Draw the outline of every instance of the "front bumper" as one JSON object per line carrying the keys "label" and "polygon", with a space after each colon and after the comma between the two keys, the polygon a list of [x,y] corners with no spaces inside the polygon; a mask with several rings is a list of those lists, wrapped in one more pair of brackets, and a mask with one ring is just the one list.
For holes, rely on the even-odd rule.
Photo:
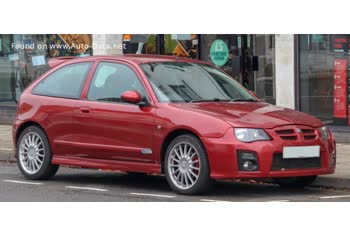
{"label": "front bumper", "polygon": [[[312,140],[306,140],[286,141],[274,136],[272,141],[258,141],[250,143],[242,143],[235,138],[232,127],[225,134],[222,138],[201,138],[201,139],[205,146],[208,155],[211,177],[215,179],[253,178],[263,178],[286,177],[305,176],[331,174],[334,173],[336,165],[336,144],[332,134],[329,140],[324,139],[319,136]],[[318,144],[320,147],[320,167],[314,168],[307,168],[299,167],[295,169],[272,170],[273,159],[275,154],[282,154],[284,146],[313,146]],[[240,171],[238,166],[237,153],[238,150],[244,151],[255,152],[257,156],[259,164],[259,171]]]}

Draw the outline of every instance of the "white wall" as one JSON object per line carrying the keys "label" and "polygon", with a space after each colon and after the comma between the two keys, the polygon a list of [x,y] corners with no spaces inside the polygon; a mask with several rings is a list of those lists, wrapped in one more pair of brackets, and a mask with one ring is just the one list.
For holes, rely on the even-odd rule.
{"label": "white wall", "polygon": [[295,109],[295,89],[294,56],[294,35],[290,34],[275,34],[275,61],[276,91],[276,105],[285,107]]}

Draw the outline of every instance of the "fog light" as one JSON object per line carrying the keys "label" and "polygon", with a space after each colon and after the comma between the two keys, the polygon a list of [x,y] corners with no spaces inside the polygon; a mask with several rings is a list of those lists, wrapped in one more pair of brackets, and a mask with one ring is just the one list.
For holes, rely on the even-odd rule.
{"label": "fog light", "polygon": [[259,169],[259,167],[256,153],[252,152],[239,151],[237,152],[238,160],[238,165],[239,171],[258,171]]}
{"label": "fog light", "polygon": [[253,162],[249,160],[247,162],[246,160],[243,164],[243,168],[248,171],[254,171],[257,167],[257,166],[256,162]]}

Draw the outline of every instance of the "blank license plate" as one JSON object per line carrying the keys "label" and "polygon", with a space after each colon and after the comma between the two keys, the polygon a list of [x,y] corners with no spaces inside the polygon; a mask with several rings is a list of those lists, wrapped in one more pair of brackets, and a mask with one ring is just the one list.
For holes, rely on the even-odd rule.
{"label": "blank license plate", "polygon": [[283,147],[283,158],[307,158],[320,157],[320,146],[316,145],[318,146],[303,146],[287,147]]}

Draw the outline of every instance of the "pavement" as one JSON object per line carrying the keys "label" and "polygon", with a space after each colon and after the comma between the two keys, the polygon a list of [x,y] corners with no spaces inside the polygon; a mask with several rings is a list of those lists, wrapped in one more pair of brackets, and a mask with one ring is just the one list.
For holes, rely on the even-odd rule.
{"label": "pavement", "polygon": [[12,135],[12,126],[10,125],[1,125],[0,123],[0,161],[13,161],[15,160],[14,153]]}
{"label": "pavement", "polygon": [[[335,174],[329,175],[319,176],[315,182],[312,186],[316,188],[330,188],[342,190],[350,190],[350,144],[344,143],[337,143],[337,166]],[[0,163],[15,163],[14,151],[13,146],[11,125],[0,125]]]}
{"label": "pavement", "polygon": [[329,128],[332,132],[335,138],[338,143],[350,143],[350,127],[348,126],[334,126],[330,125]]}

